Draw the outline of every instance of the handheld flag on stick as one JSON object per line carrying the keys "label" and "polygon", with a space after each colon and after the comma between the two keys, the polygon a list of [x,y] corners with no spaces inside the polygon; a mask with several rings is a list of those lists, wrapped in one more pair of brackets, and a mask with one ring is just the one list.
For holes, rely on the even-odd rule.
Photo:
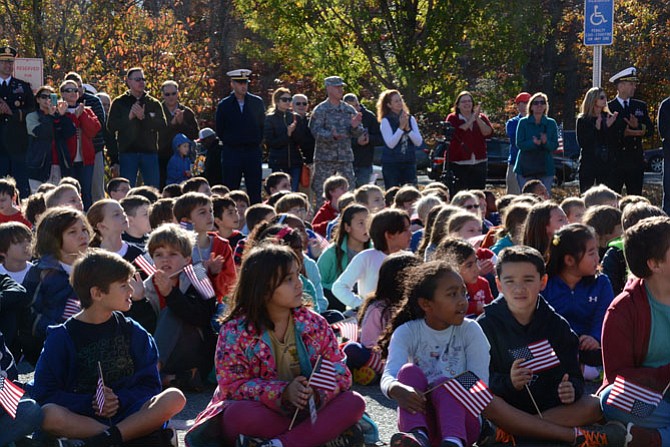
{"label": "handheld flag on stick", "polygon": [[652,414],[663,398],[663,395],[655,391],[633,383],[618,375],[614,382],[609,396],[606,403],[633,415],[641,418],[645,418]]}
{"label": "handheld flag on stick", "polygon": [[535,373],[538,373],[555,367],[560,365],[560,362],[556,354],[548,340],[546,339],[518,348],[512,349],[509,351],[515,360],[520,359],[525,359],[520,366],[530,369]]}
{"label": "handheld flag on stick", "polygon": [[155,273],[157,269],[154,265],[152,260],[148,253],[143,253],[135,258],[134,262],[147,276],[151,276]]}
{"label": "handheld flag on stick", "polygon": [[99,375],[96,388],[96,402],[98,406],[99,412],[102,412],[105,403],[104,388],[104,384],[102,371],[100,362],[98,362],[98,373]]}
{"label": "handheld flag on stick", "polygon": [[358,324],[355,318],[351,318],[349,319],[343,320],[333,324],[330,326],[335,330],[339,330],[340,332],[341,338],[356,342],[358,339]]}
{"label": "handheld flag on stick", "polygon": [[0,376],[0,407],[1,405],[14,420],[16,417],[16,413],[20,399],[24,395],[25,391],[16,385],[8,378]]}
{"label": "handheld flag on stick", "polygon": [[215,292],[211,282],[207,275],[207,271],[202,264],[191,265],[191,264],[184,267],[184,272],[198,292],[199,292],[203,299],[208,299],[215,296]]}
{"label": "handheld flag on stick", "polygon": [[[336,377],[336,371],[332,362],[320,356],[318,356],[310,377],[306,386],[312,386],[320,389],[333,391],[337,388]],[[312,396],[310,396],[309,408],[310,412],[310,416],[312,424],[316,423],[317,415],[316,406]],[[299,410],[297,407],[288,429],[289,431],[292,429],[298,414]]]}
{"label": "handheld flag on stick", "polygon": [[467,371],[442,384],[444,388],[462,404],[473,416],[478,417],[487,405],[492,401],[493,397],[486,384],[475,374],[469,371]]}

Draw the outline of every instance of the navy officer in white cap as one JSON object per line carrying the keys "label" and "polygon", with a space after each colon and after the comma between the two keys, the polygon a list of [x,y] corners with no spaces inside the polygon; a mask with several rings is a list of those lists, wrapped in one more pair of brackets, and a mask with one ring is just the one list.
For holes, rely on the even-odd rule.
{"label": "navy officer in white cap", "polygon": [[607,104],[612,113],[619,112],[614,126],[616,133],[616,138],[614,158],[615,163],[610,184],[616,192],[621,193],[625,184],[627,194],[641,195],[644,177],[644,163],[642,143],[642,138],[651,136],[654,127],[649,117],[646,102],[631,98],[635,92],[638,81],[638,72],[635,67],[629,67],[612,76],[609,81],[615,84],[617,91],[617,96]]}
{"label": "navy officer in white cap", "polygon": [[251,203],[259,203],[261,199],[262,167],[262,157],[261,144],[263,136],[263,126],[265,118],[265,107],[261,97],[248,93],[249,77],[252,71],[244,68],[226,72],[230,78],[231,94],[219,102],[216,112],[216,133],[222,144],[222,152],[221,156],[223,184],[232,190],[240,188],[242,175],[244,175],[246,188]]}

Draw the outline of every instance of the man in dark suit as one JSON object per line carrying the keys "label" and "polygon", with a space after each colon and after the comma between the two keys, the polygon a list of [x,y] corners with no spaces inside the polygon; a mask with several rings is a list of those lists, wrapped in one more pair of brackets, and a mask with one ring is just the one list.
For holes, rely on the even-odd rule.
{"label": "man in dark suit", "polygon": [[612,172],[611,185],[616,192],[621,193],[625,184],[627,194],[642,195],[644,175],[644,163],[642,143],[642,138],[651,136],[653,129],[653,125],[648,114],[646,103],[633,98],[638,80],[638,72],[634,67],[630,67],[612,76],[609,81],[615,84],[617,91],[617,96],[607,104],[612,113],[619,112],[614,126],[617,136],[617,146],[615,150],[615,165]]}
{"label": "man in dark suit", "polygon": [[219,102],[216,112],[216,133],[222,144],[222,175],[223,183],[231,190],[239,189],[242,176],[244,174],[246,189],[252,204],[261,202],[262,162],[261,142],[263,137],[263,128],[265,117],[265,107],[261,97],[248,93],[249,76],[252,70],[244,69],[238,69],[227,73],[231,80],[231,94]]}
{"label": "man in dark suit", "polygon": [[11,175],[15,178],[21,197],[26,198],[30,193],[27,170],[25,159],[28,141],[25,118],[27,114],[33,111],[35,107],[35,100],[30,84],[12,76],[17,50],[10,47],[0,47],[0,177]]}

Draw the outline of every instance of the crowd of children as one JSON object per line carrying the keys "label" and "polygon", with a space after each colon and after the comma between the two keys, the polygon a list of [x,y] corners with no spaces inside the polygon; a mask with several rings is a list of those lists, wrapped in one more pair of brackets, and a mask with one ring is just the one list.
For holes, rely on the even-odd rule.
{"label": "crowd of children", "polygon": [[[113,178],[107,185],[107,197],[84,210],[79,182],[65,177],[58,186],[46,184],[21,203],[13,179],[0,179],[0,384],[18,379],[15,360],[32,364],[36,373],[11,415],[0,408],[0,445],[173,446],[177,436],[166,423],[185,406],[184,392],[201,392],[216,385],[212,398],[185,437],[189,446],[357,446],[374,441],[374,424],[365,412],[365,399],[350,386],[379,384],[383,393],[398,404],[398,432],[389,440],[392,447],[453,447],[546,440],[584,446],[670,446],[670,406],[663,396],[670,386],[670,218],[642,196],[620,197],[602,185],[556,204],[540,181],[528,181],[521,194],[497,197],[490,191],[460,191],[452,197],[441,183],[384,190],[370,183],[350,192],[346,178],[334,175],[324,183],[325,204],[313,213],[309,195],[292,192],[289,174],[275,172],[265,180],[266,202],[252,205],[244,190],[231,191],[190,174],[191,141],[177,134],[166,188],[132,187],[127,179]],[[476,395],[477,409],[454,390],[453,383]],[[587,393],[586,381],[603,382],[598,394]],[[627,395],[631,386],[643,390],[642,395]]]}

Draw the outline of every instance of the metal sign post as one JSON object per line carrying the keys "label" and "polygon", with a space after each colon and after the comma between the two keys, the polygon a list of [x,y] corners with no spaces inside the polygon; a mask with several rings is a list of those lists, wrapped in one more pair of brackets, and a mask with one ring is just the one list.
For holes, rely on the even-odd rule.
{"label": "metal sign post", "polygon": [[601,87],[602,55],[602,45],[612,45],[613,41],[614,5],[614,0],[585,0],[584,27],[584,44],[588,46],[593,46],[593,86],[597,87]]}

